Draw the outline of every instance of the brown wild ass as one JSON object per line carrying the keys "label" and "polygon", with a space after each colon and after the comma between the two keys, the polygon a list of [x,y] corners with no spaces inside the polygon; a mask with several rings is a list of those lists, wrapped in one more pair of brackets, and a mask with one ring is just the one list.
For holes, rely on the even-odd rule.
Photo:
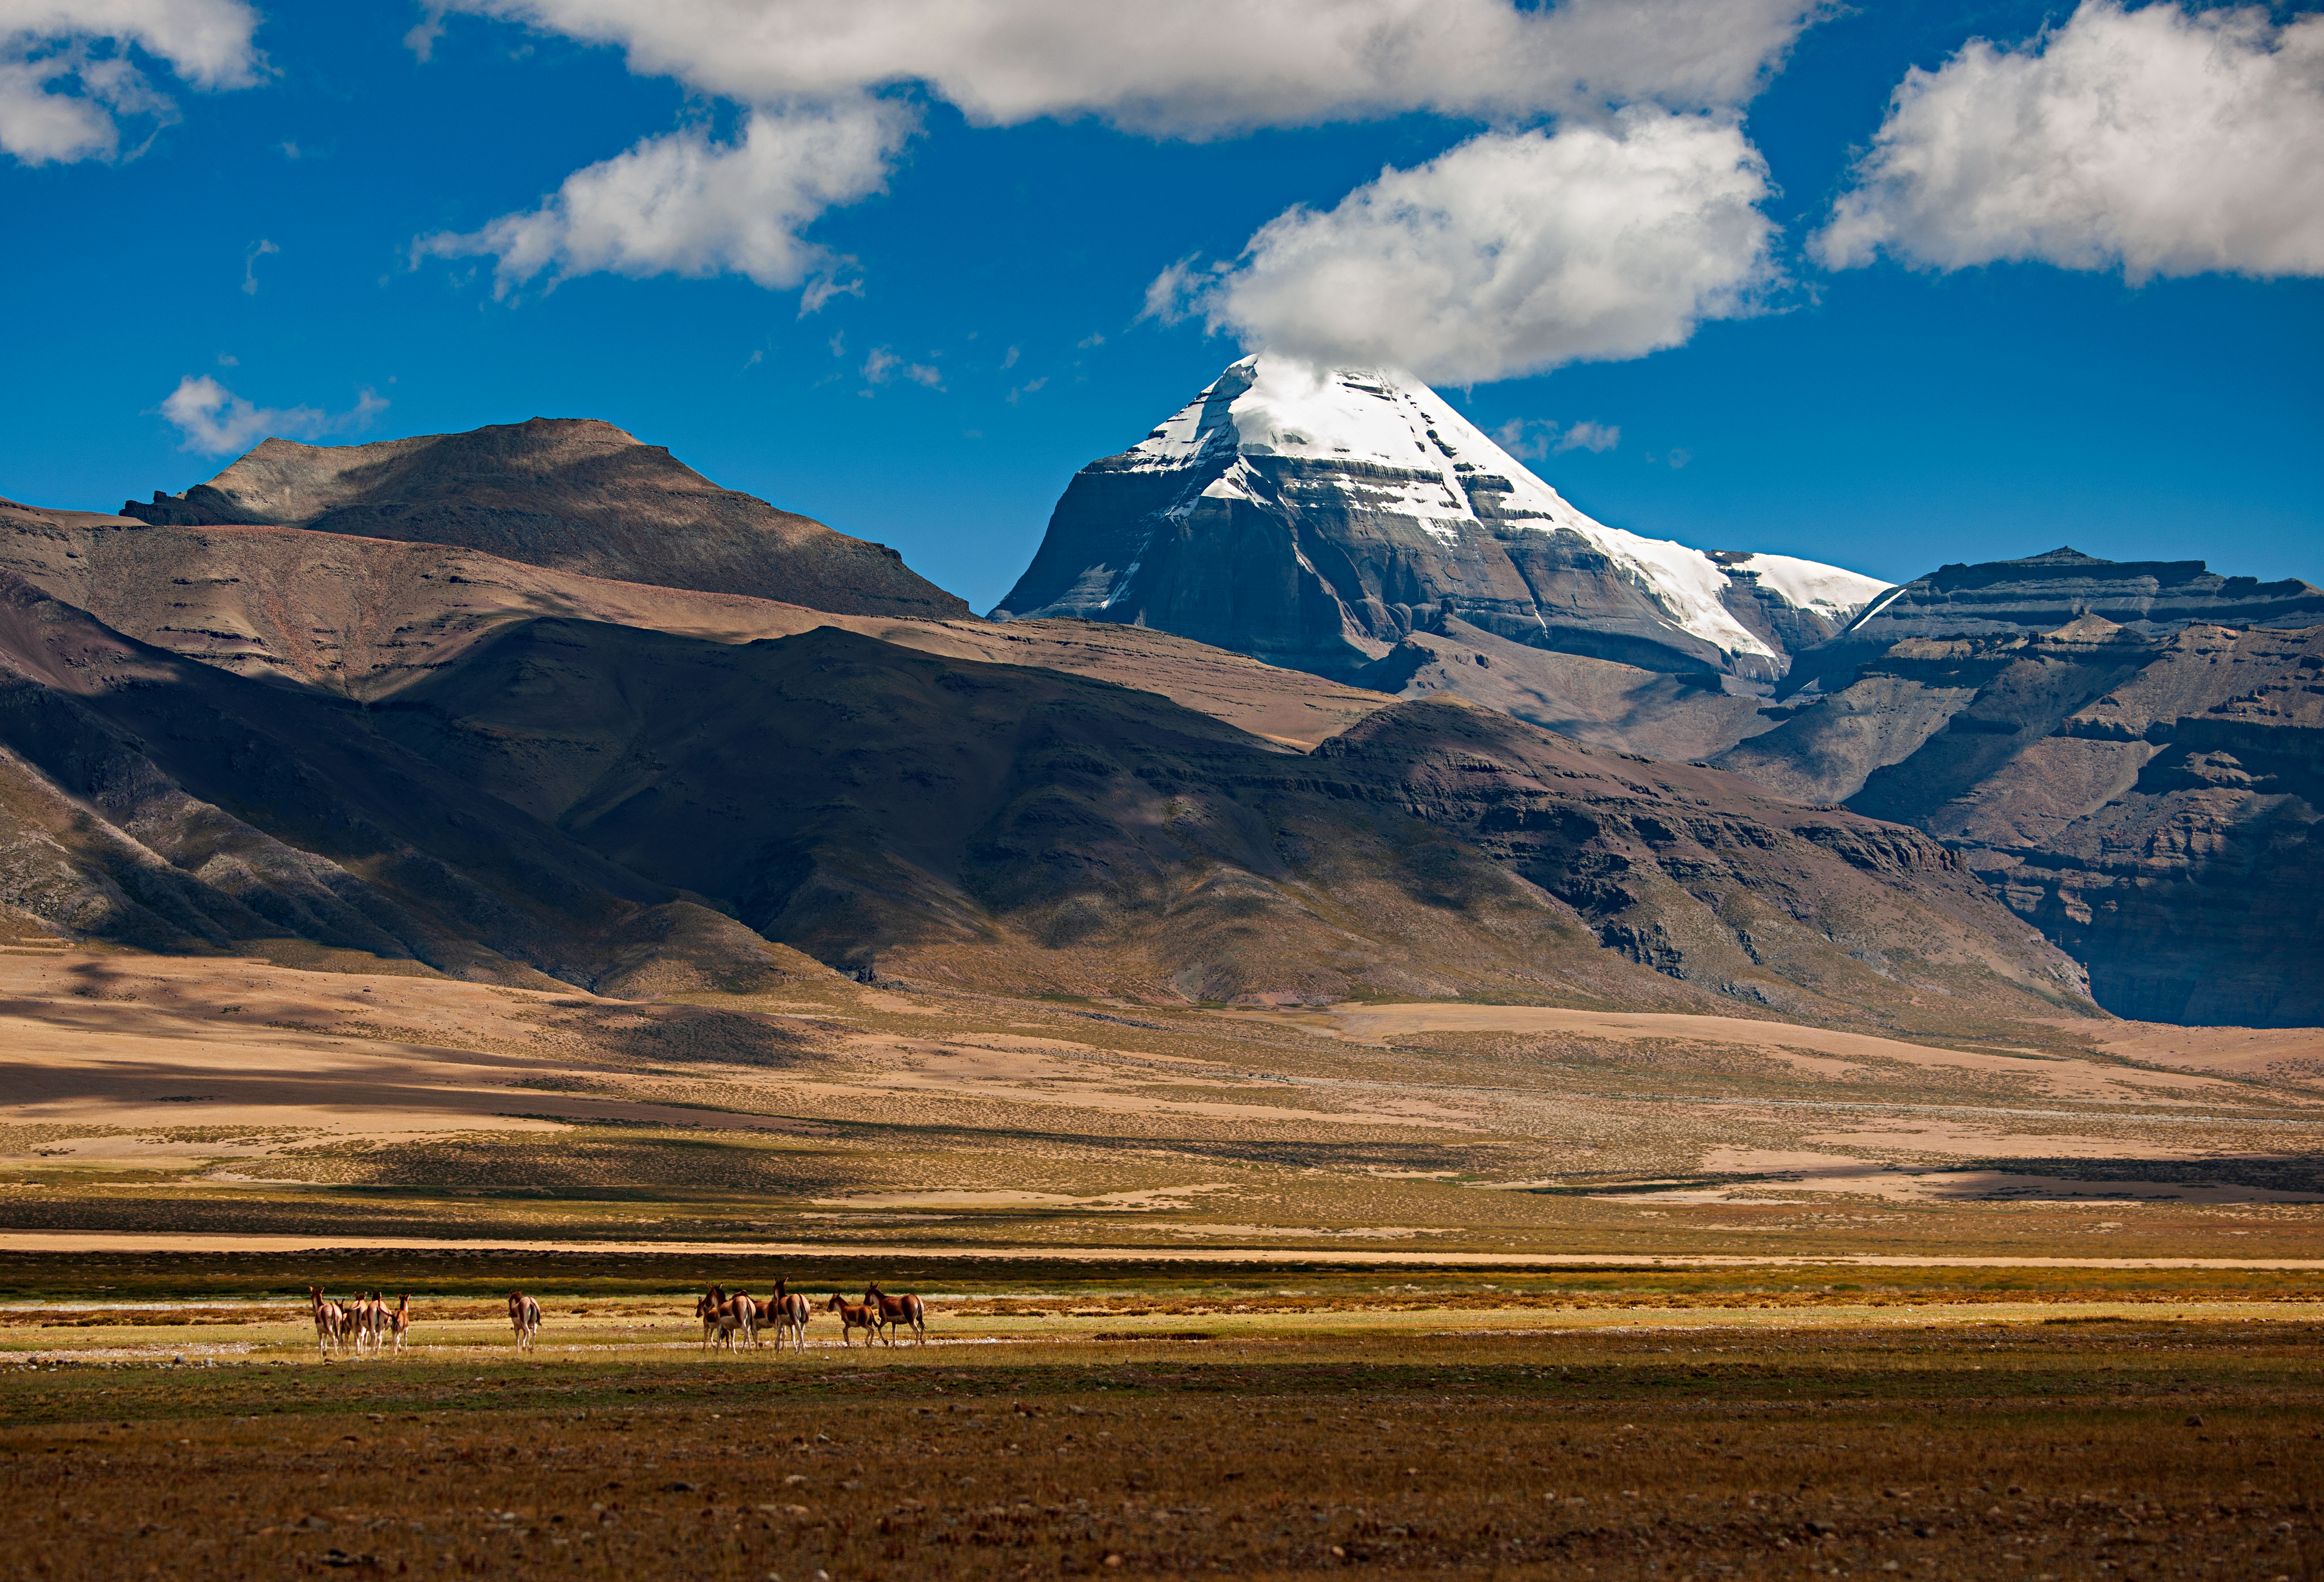
{"label": "brown wild ass", "polygon": [[791,1341],[795,1351],[803,1351],[806,1328],[812,1316],[812,1304],[804,1294],[788,1292],[787,1280],[779,1279],[770,1300],[760,1308],[761,1324],[771,1322],[775,1329],[775,1346],[779,1353],[787,1338]]}
{"label": "brown wild ass", "polygon": [[881,1291],[875,1282],[867,1287],[865,1302],[877,1302],[882,1322],[891,1328],[899,1325],[908,1327],[915,1332],[918,1344],[925,1344],[925,1309],[921,1299],[910,1293],[891,1297]]}
{"label": "brown wild ass", "polygon": [[530,1348],[536,1343],[538,1331],[541,1323],[541,1310],[538,1300],[521,1292],[512,1291],[508,1296],[507,1306],[517,1348],[521,1352]]}
{"label": "brown wild ass", "polygon": [[873,1345],[881,1329],[881,1318],[876,1303],[850,1304],[838,1293],[830,1296],[825,1305],[828,1309],[838,1313],[843,1322],[843,1347],[852,1346],[851,1333],[860,1328],[867,1332],[866,1346]]}
{"label": "brown wild ass", "polygon": [[393,1355],[399,1358],[402,1355],[407,1343],[410,1320],[410,1300],[407,1292],[401,1297],[397,1307],[385,1312],[383,1316],[387,1328],[387,1335],[392,1343]]}
{"label": "brown wild ass", "polygon": [[697,1300],[696,1313],[704,1327],[703,1346],[706,1349],[715,1342],[732,1350],[737,1335],[755,1346],[759,1305],[745,1293],[738,1291],[730,1296],[715,1283]]}
{"label": "brown wild ass", "polygon": [[346,1311],[340,1304],[324,1296],[319,1288],[310,1286],[309,1291],[317,1335],[318,1355],[327,1358],[330,1348],[340,1343],[346,1328]]}
{"label": "brown wild ass", "polygon": [[359,1358],[367,1345],[375,1359],[385,1339],[387,1311],[383,1293],[375,1291],[368,1293],[359,1293],[354,1306],[355,1350]]}

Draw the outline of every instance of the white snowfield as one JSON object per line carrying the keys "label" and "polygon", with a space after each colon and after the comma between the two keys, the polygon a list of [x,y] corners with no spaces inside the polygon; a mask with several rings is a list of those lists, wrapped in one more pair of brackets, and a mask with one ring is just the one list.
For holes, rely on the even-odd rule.
{"label": "white snowfield", "polygon": [[[1728,570],[1702,550],[1610,528],[1587,516],[1416,379],[1374,370],[1316,370],[1294,360],[1260,354],[1239,361],[1130,452],[1159,469],[1179,467],[1210,447],[1232,445],[1241,457],[1269,454],[1393,467],[1400,477],[1344,479],[1352,504],[1377,512],[1407,516],[1449,546],[1483,524],[1462,480],[1498,479],[1509,488],[1493,492],[1495,526],[1573,531],[1598,548],[1680,628],[1730,653],[1775,657],[1768,646],[1726,609],[1720,596],[1730,585]],[[1760,587],[1842,624],[1892,585],[1849,570],[1786,556],[1753,554],[1733,569],[1757,572]],[[1256,497],[1248,465],[1240,459],[1202,492],[1210,497]]]}
{"label": "white snowfield", "polygon": [[1729,564],[1729,569],[1757,572],[1760,587],[1777,592],[1794,607],[1813,610],[1840,624],[1848,623],[1894,586],[1862,574],[1793,557],[1756,552]]}

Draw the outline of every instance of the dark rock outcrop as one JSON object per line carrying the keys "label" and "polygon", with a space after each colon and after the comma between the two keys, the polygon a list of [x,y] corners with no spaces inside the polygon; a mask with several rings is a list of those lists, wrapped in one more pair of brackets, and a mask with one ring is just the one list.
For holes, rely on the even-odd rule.
{"label": "dark rock outcrop", "polygon": [[965,603],[913,574],[892,549],[844,536],[813,520],[713,484],[671,457],[602,421],[534,419],[522,423],[353,446],[323,448],[270,438],[210,481],[178,495],[124,503],[122,515],[166,525],[273,524],[371,538],[465,547],[517,561],[611,579],[778,600],[844,614],[944,618],[969,615]]}

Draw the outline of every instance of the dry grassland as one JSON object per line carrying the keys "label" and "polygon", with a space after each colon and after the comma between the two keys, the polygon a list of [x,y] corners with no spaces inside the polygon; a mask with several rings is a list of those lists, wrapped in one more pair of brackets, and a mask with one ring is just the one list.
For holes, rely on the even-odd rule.
{"label": "dry grassland", "polygon": [[805,965],[778,994],[681,994],[646,1003],[275,963],[23,947],[0,951],[0,1238],[163,1235],[218,1247],[287,1235],[329,1245],[390,1238],[638,1246],[728,1243],[969,1251],[1452,1257],[2300,1260],[2324,1256],[2319,1035],[2026,1022],[2022,1041],[1917,1042],[1755,1020],[1466,1004],[1369,1005],[1258,1013],[869,988]]}

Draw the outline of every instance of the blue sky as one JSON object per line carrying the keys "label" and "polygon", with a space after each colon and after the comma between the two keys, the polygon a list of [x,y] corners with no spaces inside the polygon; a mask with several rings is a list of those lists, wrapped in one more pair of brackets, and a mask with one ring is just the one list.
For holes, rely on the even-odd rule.
{"label": "blue sky", "polygon": [[[1189,110],[1184,78],[1163,84],[1163,109],[1124,109],[1051,62],[1047,113],[911,79],[909,59],[833,114],[889,116],[865,195],[811,208],[755,267],[675,252],[677,272],[593,270],[577,244],[525,279],[478,240],[415,257],[414,242],[532,212],[573,173],[682,130],[715,152],[772,109],[705,66],[660,69],[621,28],[624,0],[595,0],[603,43],[570,18],[591,7],[484,0],[414,48],[420,6],[259,6],[244,66],[133,39],[144,102],[90,73],[51,90],[114,93],[112,153],[17,144],[0,159],[8,330],[0,494],[42,504],[97,509],[205,479],[232,458],[192,449],[162,405],[185,379],[207,379],[318,439],[385,438],[551,415],[605,417],[722,482],[899,548],[919,571],[987,608],[1014,582],[1073,470],[1134,442],[1257,338],[1370,334],[1285,317],[1319,248],[1385,270],[1379,220],[1310,226],[1295,251],[1244,254],[1255,232],[1300,204],[1326,216],[1365,184],[1493,141],[1527,161],[1617,108],[1515,87],[1490,106],[1406,84],[1306,125],[1243,125],[1261,112]],[[2324,581],[2324,264],[2300,171],[2324,166],[2315,88],[2272,76],[2277,29],[2319,25],[2287,10],[2218,25],[2009,4],[1883,4],[1794,24],[1763,0],[1782,40],[1750,90],[1661,87],[1679,69],[1642,55],[1617,96],[1688,132],[1734,124],[1765,162],[1757,202],[1706,197],[1729,227],[1670,329],[1613,328],[1600,309],[1473,306],[1457,285],[1443,315],[1397,339],[1480,424],[1619,430],[1609,448],[1550,449],[1534,465],[1580,507],[1610,524],[1702,546],[1793,552],[1891,578],[2069,543],[2112,558],[2207,558],[2219,570]],[[2140,151],[2144,177],[2095,179],[2028,218],[1994,220],[1990,196],[1913,186],[1910,116],[1874,144],[1908,68],[1933,73],[1931,105],[2038,106],[2082,91],[2070,50],[2102,23],[2153,56],[2143,81],[2203,84],[2222,70],[2250,146],[2222,183],[2201,145]],[[115,57],[106,0],[88,0],[84,40],[14,38],[20,58]],[[1145,317],[1157,274],[1190,256],[1207,295]],[[2081,145],[2016,138],[2006,158],[2091,164]],[[792,253],[845,287],[807,312]],[[240,0],[164,0],[230,25]],[[1811,242],[1855,192],[1857,229]],[[1547,178],[1524,202],[1554,209],[1570,190]],[[1499,0],[1445,0],[1464,16]]]}

